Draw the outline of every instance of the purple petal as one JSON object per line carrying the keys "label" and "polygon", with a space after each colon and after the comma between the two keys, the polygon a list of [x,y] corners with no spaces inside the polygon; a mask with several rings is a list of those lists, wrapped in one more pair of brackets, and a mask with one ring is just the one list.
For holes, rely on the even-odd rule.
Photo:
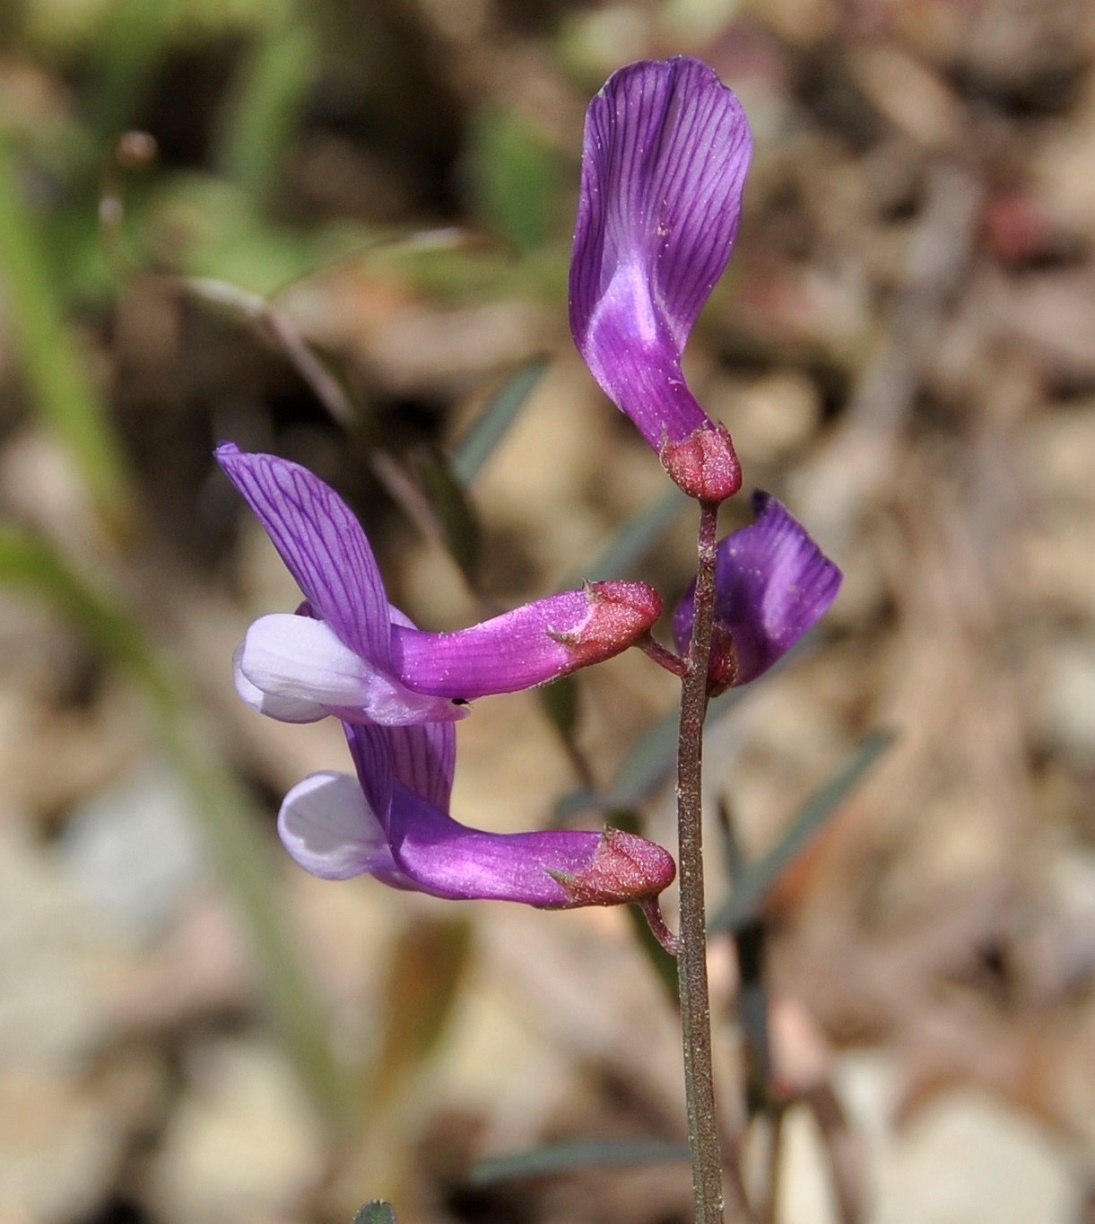
{"label": "purple petal", "polygon": [[498,835],[464,827],[397,783],[394,792],[389,833],[394,860],[417,890],[448,899],[488,899],[513,901],[545,908],[569,908],[588,905],[610,905],[652,899],[672,881],[676,868],[670,855],[660,847],[637,836],[612,830],[603,834],[562,830]]}
{"label": "purple petal", "polygon": [[603,391],[631,418],[683,488],[690,473],[674,472],[673,446],[704,435],[707,465],[719,470],[701,474],[707,485],[685,491],[714,500],[717,475],[732,493],[740,486],[740,472],[727,434],[707,417],[684,383],[680,358],[696,317],[726,265],[737,228],[751,144],[747,121],[738,100],[707,65],[690,58],[635,63],[615,73],[589,107],[585,132],[579,207],[570,277],[570,320],[576,345]]}
{"label": "purple petal", "polygon": [[544,683],[583,666],[605,660],[631,646],[648,631],[663,610],[661,600],[654,588],[639,582],[602,582],[525,605],[498,617],[460,631],[432,635],[394,623],[392,645],[393,666],[405,684],[420,692],[446,697],[470,699],[491,694],[518,691]]}
{"label": "purple petal", "polygon": [[386,728],[395,778],[410,790],[444,812],[448,812],[455,765],[455,729],[451,722],[429,722],[422,725]]}
{"label": "purple petal", "polygon": [[294,860],[312,874],[327,879],[344,879],[363,874],[373,874],[397,886],[409,886],[392,857],[385,831],[369,806],[356,778],[349,775],[325,772],[311,775],[292,789],[283,801],[278,820],[279,837]]}
{"label": "purple petal", "polygon": [[315,615],[329,624],[341,641],[355,653],[386,670],[390,661],[390,626],[385,589],[371,549],[359,523],[336,492],[304,467],[271,455],[242,453],[233,443],[223,443],[216,450],[217,461],[259,519],[281,557],[308,600]]}
{"label": "purple petal", "polygon": [[[757,521],[723,539],[718,546],[715,611],[715,646],[712,658],[711,680],[715,689],[747,683],[766,671],[825,614],[835,597],[843,576],[791,514],[771,495],[759,492],[752,497]],[[691,637],[694,601],[694,583],[682,598],[674,614],[674,634],[679,652],[687,651]]]}
{"label": "purple petal", "polygon": [[391,729],[370,724],[353,724],[344,723],[343,727],[365,802],[387,833],[389,827],[394,781],[392,757],[389,745]]}

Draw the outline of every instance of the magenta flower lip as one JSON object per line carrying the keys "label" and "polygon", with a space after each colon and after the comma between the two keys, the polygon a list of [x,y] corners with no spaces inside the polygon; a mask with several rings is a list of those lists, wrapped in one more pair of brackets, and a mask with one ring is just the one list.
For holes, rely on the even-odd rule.
{"label": "magenta flower lip", "polygon": [[[770,668],[826,613],[836,596],[843,575],[823,553],[801,525],[775,497],[759,491],[752,496],[756,521],[724,538],[717,547],[713,643],[708,688],[713,696],[731,686],[748,683]],[[694,604],[694,582],[676,606],[672,626],[678,651],[686,653],[691,639]]]}
{"label": "magenta flower lip", "polygon": [[263,616],[251,626],[236,658],[236,687],[244,701],[282,721],[310,721],[332,714],[345,722],[396,725],[458,720],[467,714],[466,700],[540,685],[580,667],[611,657],[637,642],[657,620],[663,606],[656,590],[640,582],[603,582],[536,601],[466,629],[445,633],[422,633],[390,603],[371,548],[359,523],[336,492],[305,468],[276,456],[245,453],[225,443],[216,452],[217,461],[259,519],[305,596],[305,615],[286,613]]}
{"label": "magenta flower lip", "polygon": [[576,345],[601,388],[634,423],[683,491],[704,501],[719,502],[741,488],[740,468],[728,432],[704,413],[687,386],[680,366],[683,350],[697,316],[727,264],[740,218],[742,194],[751,153],[749,126],[737,98],[707,65],[689,57],[635,63],[616,71],[590,105],[586,119],[579,204],[570,275],[570,323]]}

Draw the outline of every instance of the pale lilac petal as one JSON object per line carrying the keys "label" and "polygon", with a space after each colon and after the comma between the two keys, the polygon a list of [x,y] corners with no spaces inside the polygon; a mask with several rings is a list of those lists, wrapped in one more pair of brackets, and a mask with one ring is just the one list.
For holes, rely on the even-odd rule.
{"label": "pale lilac petal", "polygon": [[388,600],[371,548],[359,523],[336,492],[304,467],[271,455],[243,453],[231,442],[219,445],[215,458],[254,512],[319,619],[326,621],[346,646],[378,666],[388,667],[390,648]]}
{"label": "pale lilac petal", "polygon": [[469,711],[447,699],[413,692],[395,678],[379,671],[344,645],[326,622],[292,614],[270,614],[253,623],[237,656],[237,675],[268,698],[259,708],[267,713],[286,708],[292,716],[285,721],[312,721],[317,708],[351,722],[366,721],[395,725],[410,725],[434,720],[457,721]]}
{"label": "pale lilac petal", "polygon": [[513,901],[544,908],[569,908],[588,905],[610,905],[651,899],[669,885],[676,870],[671,856],[660,847],[637,836],[616,831],[601,833],[563,830],[509,834],[491,833],[464,827],[398,783],[394,790],[389,835],[396,864],[417,890],[448,899],[487,899]]}
{"label": "pale lilac petal", "polygon": [[[717,556],[715,613],[716,649],[711,672],[723,675],[724,684],[740,685],[755,679],[787,652],[828,610],[838,591],[842,575],[790,513],[773,496],[759,491],[752,499],[757,521],[720,541]],[[691,637],[694,601],[694,583],[679,603],[674,615],[674,634],[679,651],[686,651]],[[720,633],[726,658],[717,658]]]}
{"label": "pale lilac petal", "polygon": [[328,716],[328,711],[322,706],[310,701],[292,697],[276,697],[264,692],[249,681],[240,668],[245,643],[241,643],[233,654],[233,673],[236,692],[241,699],[255,710],[279,721],[302,724],[318,721]]}
{"label": "pale lilac petal", "polygon": [[420,692],[465,699],[526,689],[619,654],[646,634],[662,612],[662,602],[654,588],[639,582],[602,582],[537,601],[464,630],[433,635],[393,622],[392,665],[405,684]]}
{"label": "pale lilac petal", "polygon": [[294,700],[325,708],[353,708],[363,706],[368,698],[369,680],[377,673],[361,657],[345,645],[325,622],[291,614],[271,614],[258,619],[250,626],[238,655],[239,672],[250,683],[272,698]]}
{"label": "pale lilac petal", "polygon": [[[616,72],[588,108],[584,142],[579,207],[570,275],[570,322],[576,345],[603,391],[631,418],[683,488],[685,483],[665,451],[699,435],[704,440],[705,462],[718,468],[726,497],[740,486],[740,470],[727,434],[707,417],[686,386],[681,370],[682,352],[695,319],[727,263],[739,221],[744,182],[752,148],[748,124],[738,100],[705,63],[680,56],[672,60],[639,62]],[[715,488],[711,474],[690,475],[713,501]],[[695,455],[678,462],[695,467]]]}
{"label": "pale lilac petal", "polygon": [[312,874],[327,879],[344,879],[363,874],[375,874],[391,883],[398,883],[403,877],[392,856],[385,831],[369,806],[356,778],[346,774],[322,772],[310,775],[290,791],[283,802],[278,819],[278,831],[285,848],[297,863]]}

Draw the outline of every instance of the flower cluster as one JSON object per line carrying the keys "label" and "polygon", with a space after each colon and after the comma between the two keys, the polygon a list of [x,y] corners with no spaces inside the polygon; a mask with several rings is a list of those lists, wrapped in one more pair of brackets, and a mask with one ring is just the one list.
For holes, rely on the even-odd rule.
{"label": "flower cluster", "polygon": [[676,868],[663,848],[629,833],[570,831],[494,834],[464,827],[447,814],[455,761],[454,721],[468,713],[468,699],[526,688],[618,653],[646,635],[663,607],[656,591],[642,583],[606,582],[545,599],[460,632],[436,634],[421,632],[390,603],[364,530],[332,488],[301,466],[270,455],[244,453],[230,443],[216,450],[221,467],[255,513],[306,598],[296,614],[263,616],[251,626],[235,657],[236,689],[244,700],[272,718],[299,723],[333,715],[343,722],[357,776],[317,773],[296,786],[282,804],[277,826],[284,845],[298,863],[313,874],[334,880],[367,873],[390,885],[452,899],[503,899],[554,908],[651,900],[671,882]]}
{"label": "flower cluster", "polygon": [[[292,462],[222,444],[216,452],[221,467],[262,524],[305,598],[295,613],[263,616],[251,626],[235,657],[236,686],[241,698],[269,717],[296,723],[333,716],[342,722],[357,775],[316,773],[293,788],[282,805],[278,825],[283,843],[300,866],[327,879],[369,874],[389,885],[453,899],[492,898],[554,908],[637,901],[649,907],[675,875],[674,861],[661,846],[617,830],[490,833],[462,826],[448,814],[455,758],[455,722],[467,715],[471,699],[533,687],[646,642],[663,606],[657,592],[642,582],[600,582],[534,602],[461,631],[434,634],[420,631],[390,603],[366,534],[342,500],[319,478]],[[739,490],[742,473],[727,429],[709,419],[684,383],[680,359],[691,327],[728,260],[739,218],[751,140],[740,104],[709,67],[693,59],[637,63],[616,73],[590,106],[586,128],[580,203],[570,278],[570,318],[577,347],[603,390],[635,424],[680,487],[705,504],[717,504]],[[708,679],[709,693],[753,680],[776,662],[824,613],[836,595],[841,575],[784,507],[768,494],[755,495],[756,522],[723,539],[717,554],[714,642]],[[694,594],[690,589],[673,612],[673,633],[683,660],[691,638]]]}

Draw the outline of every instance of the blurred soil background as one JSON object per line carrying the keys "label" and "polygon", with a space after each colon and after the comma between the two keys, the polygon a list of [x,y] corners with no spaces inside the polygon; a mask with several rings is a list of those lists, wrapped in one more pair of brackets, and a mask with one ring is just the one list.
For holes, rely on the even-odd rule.
{"label": "blurred soil background", "polygon": [[[675,0],[597,4],[570,0],[5,0],[0,23],[0,1224],[270,1224],[349,1220],[361,1201],[386,1195],[410,1222],[671,1224],[691,1218],[687,1167],[680,1162],[472,1183],[475,1161],[551,1142],[684,1139],[674,1007],[622,911],[549,914],[492,904],[450,905],[362,881],[311,880],[280,853],[272,824],[282,794],[310,770],[350,768],[336,725],[275,725],[240,704],[231,687],[231,654],[251,617],[296,606],[293,583],[210,459],[222,438],[303,461],[339,488],[365,521],[396,602],[426,628],[452,627],[575,582],[651,506],[665,529],[619,573],[656,582],[670,604],[689,579],[692,515],[625,420],[604,401],[571,348],[565,280],[585,104],[611,70],[631,59],[688,52],[707,59],[744,100],[757,144],[736,255],[692,337],[686,369],[700,400],[733,431],[750,486],[781,496],[846,572],[845,585],[819,636],[712,725],[706,754],[712,805],[728,807],[747,861],[777,846],[797,811],[880,728],[897,740],[767,891],[753,922],[744,995],[728,935],[711,945],[724,1122],[761,1187],[779,1117],[776,1219],[791,1224],[1068,1224],[1095,1219],[1095,13],[1081,0]],[[491,830],[543,826],[575,790],[610,790],[629,748],[673,707],[674,683],[637,654],[582,674],[551,708],[535,693],[482,701],[460,729],[454,816]],[[466,491],[445,461],[496,396],[525,382],[520,412]],[[659,782],[653,777],[627,793],[648,834],[673,845],[671,787]],[[724,839],[711,820],[711,904],[730,894]],[[743,1060],[754,1068],[753,1122],[740,1092]],[[748,519],[745,497],[723,511],[726,530]]]}

